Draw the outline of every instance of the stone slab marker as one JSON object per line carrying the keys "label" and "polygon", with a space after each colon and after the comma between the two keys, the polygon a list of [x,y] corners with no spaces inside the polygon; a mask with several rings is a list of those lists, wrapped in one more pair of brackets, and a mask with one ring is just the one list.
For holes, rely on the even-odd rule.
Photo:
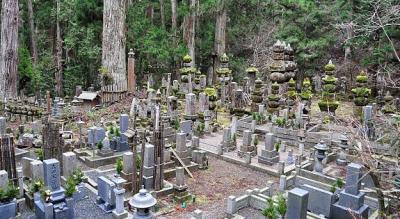
{"label": "stone slab marker", "polygon": [[32,174],[30,164],[30,163],[35,160],[34,159],[26,157],[23,157],[21,161],[22,165],[22,168],[23,176],[31,179],[32,178]]}
{"label": "stone slab marker", "polygon": [[131,174],[133,171],[133,167],[134,163],[133,154],[132,152],[125,152],[123,155],[123,169],[122,171],[126,174]]}
{"label": "stone slab marker", "polygon": [[30,171],[32,175],[32,180],[40,179],[44,179],[43,164],[43,162],[39,160],[35,160],[30,162]]}
{"label": "stone slab marker", "polygon": [[58,160],[54,159],[43,160],[43,162],[44,182],[45,186],[49,187],[51,191],[51,198],[49,198],[53,201],[62,200],[65,198],[64,194],[64,190],[61,186],[60,181],[60,163]]}
{"label": "stone slab marker", "polygon": [[186,143],[186,134],[182,132],[176,134],[176,151],[178,155],[181,159],[185,165],[189,165],[191,161],[190,160],[188,149]]}
{"label": "stone slab marker", "polygon": [[8,173],[4,170],[0,170],[0,188],[3,188],[7,186],[8,184]]}
{"label": "stone slab marker", "polygon": [[0,117],[0,135],[2,135],[6,134],[6,118],[4,117]]}
{"label": "stone slab marker", "polygon": [[155,151],[154,145],[148,144],[145,147],[143,163],[143,178],[145,189],[146,189],[150,190],[154,188],[153,177],[154,179],[154,166],[155,162],[154,157],[154,149]]}
{"label": "stone slab marker", "polygon": [[369,206],[364,204],[365,193],[360,192],[361,184],[361,179],[363,174],[362,171],[362,166],[358,164],[354,163],[350,163],[347,167],[347,174],[345,188],[344,190],[340,192],[339,197],[339,201],[333,205],[333,218],[341,218],[345,219],[358,218],[368,218]]}
{"label": "stone slab marker", "polygon": [[321,214],[328,218],[331,218],[332,214],[332,205],[336,201],[334,193],[306,184],[305,183],[302,187],[303,189],[308,191],[309,195],[308,210],[316,214]]}
{"label": "stone slab marker", "polygon": [[77,164],[77,158],[75,153],[71,152],[65,152],[67,153],[63,153],[63,176],[67,178],[68,177],[71,175]]}
{"label": "stone slab marker", "polygon": [[267,133],[265,136],[265,145],[264,149],[261,150],[261,154],[262,155],[258,156],[258,162],[263,164],[272,165],[278,162],[279,162],[279,155],[275,148],[274,143],[275,145],[275,138],[273,133]]}
{"label": "stone slab marker", "polygon": [[107,211],[109,211],[113,209],[115,204],[115,197],[113,189],[115,188],[115,183],[108,179],[103,176],[101,176],[97,178],[98,190],[97,188],[98,194],[97,198],[96,200],[97,204],[101,204],[104,206],[104,210]]}
{"label": "stone slab marker", "polygon": [[286,214],[286,218],[295,219],[306,219],[307,215],[307,211],[308,199],[309,195],[308,191],[298,188],[294,188],[288,192],[288,196],[287,207],[288,210]]}
{"label": "stone slab marker", "polygon": [[135,66],[135,58],[134,56],[135,54],[131,48],[128,54],[128,72],[127,70],[128,76],[128,92],[132,93],[135,92],[136,88],[136,83]]}

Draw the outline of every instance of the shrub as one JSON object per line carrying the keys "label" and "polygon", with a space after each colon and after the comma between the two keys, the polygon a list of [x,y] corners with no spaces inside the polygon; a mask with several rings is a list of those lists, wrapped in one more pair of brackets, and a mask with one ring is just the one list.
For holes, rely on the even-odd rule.
{"label": "shrub", "polygon": [[123,160],[120,158],[119,158],[116,163],[116,170],[118,174],[121,174],[123,167]]}
{"label": "shrub", "polygon": [[15,197],[16,198],[19,192],[19,188],[14,186],[11,181],[9,183],[5,189],[0,188],[0,202],[5,203],[12,201]]}
{"label": "shrub", "polygon": [[40,149],[35,149],[34,153],[35,153],[38,159],[42,161],[44,160],[44,154],[43,149],[39,148]]}
{"label": "shrub", "polygon": [[66,182],[65,189],[65,193],[66,197],[72,197],[73,195],[76,191],[76,181],[75,181],[73,176],[72,175],[68,177]]}
{"label": "shrub", "polygon": [[103,148],[103,144],[102,141],[99,141],[96,145],[99,151],[100,150]]}
{"label": "shrub", "polygon": [[287,211],[286,199],[284,198],[282,194],[278,194],[277,201],[277,207],[276,209],[279,214],[284,218],[285,215]]}
{"label": "shrub", "polygon": [[272,199],[268,199],[267,202],[267,208],[266,208],[262,211],[262,215],[269,219],[276,219],[277,217],[276,208],[275,210],[274,204]]}

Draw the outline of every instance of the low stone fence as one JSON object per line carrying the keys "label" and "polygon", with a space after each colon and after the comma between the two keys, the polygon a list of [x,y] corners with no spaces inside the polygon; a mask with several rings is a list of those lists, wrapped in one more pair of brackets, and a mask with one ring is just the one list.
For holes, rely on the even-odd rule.
{"label": "low stone fence", "polygon": [[229,196],[227,202],[227,209],[226,213],[228,218],[232,218],[236,216],[235,215],[239,210],[247,207],[251,207],[258,210],[262,210],[266,208],[267,206],[267,198],[271,196],[272,191],[270,186],[261,189],[247,190],[245,195],[244,195],[237,197],[233,196]]}

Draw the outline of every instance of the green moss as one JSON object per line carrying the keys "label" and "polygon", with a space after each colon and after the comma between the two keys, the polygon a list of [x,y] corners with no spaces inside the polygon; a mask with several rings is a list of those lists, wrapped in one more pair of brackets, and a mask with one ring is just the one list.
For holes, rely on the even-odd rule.
{"label": "green moss", "polygon": [[288,97],[295,98],[297,95],[296,91],[288,91],[287,94]]}
{"label": "green moss", "polygon": [[351,90],[355,95],[357,97],[366,97],[370,95],[371,95],[371,89],[363,87],[357,87],[359,88],[355,88]]}
{"label": "green moss", "polygon": [[337,87],[333,84],[327,84],[323,85],[323,90],[327,92],[331,92],[329,93],[335,92],[336,88]]}
{"label": "green moss", "polygon": [[192,62],[192,57],[188,54],[183,57],[183,61],[184,63],[188,63]]}
{"label": "green moss", "polygon": [[366,83],[368,80],[368,76],[364,75],[359,75],[356,77],[356,81],[359,83]]}
{"label": "green moss", "polygon": [[330,62],[330,64],[329,62],[326,66],[325,64],[324,70],[327,71],[334,71],[335,69],[335,65]]}
{"label": "green moss", "polygon": [[335,77],[330,75],[326,75],[322,80],[326,83],[324,84],[333,84],[337,82],[335,81],[339,80]]}
{"label": "green moss", "polygon": [[279,88],[279,84],[276,82],[272,84],[271,87],[273,90],[278,90]]}
{"label": "green moss", "polygon": [[272,94],[268,96],[268,100],[271,101],[279,101],[280,97],[278,95],[274,95]]}

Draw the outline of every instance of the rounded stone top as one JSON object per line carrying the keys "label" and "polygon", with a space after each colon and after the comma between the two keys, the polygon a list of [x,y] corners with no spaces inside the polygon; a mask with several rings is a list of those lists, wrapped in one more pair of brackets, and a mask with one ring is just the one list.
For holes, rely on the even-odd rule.
{"label": "rounded stone top", "polygon": [[287,44],[285,48],[285,52],[288,54],[290,54],[290,55],[294,53],[294,51],[290,44]]}
{"label": "rounded stone top", "polygon": [[319,151],[327,151],[329,149],[325,142],[322,140],[320,140],[320,142],[314,146],[315,149]]}
{"label": "rounded stone top", "polygon": [[384,95],[384,100],[387,102],[389,102],[393,100],[394,99],[390,92],[391,91],[387,91],[385,97]]}
{"label": "rounded stone top", "polygon": [[276,40],[278,41],[273,45],[273,51],[276,52],[284,52],[285,46],[280,40]]}
{"label": "rounded stone top", "polygon": [[262,84],[264,82],[262,80],[258,78],[259,79],[255,80],[255,84]]}
{"label": "rounded stone top", "polygon": [[310,79],[309,78],[305,78],[303,81],[303,85],[307,86],[311,85]]}
{"label": "rounded stone top", "polygon": [[258,73],[259,71],[255,66],[253,63],[249,68],[246,69],[246,72],[249,73]]}
{"label": "rounded stone top", "polygon": [[296,81],[295,83],[295,80],[292,78],[291,77],[288,83],[290,85],[295,85]]}
{"label": "rounded stone top", "polygon": [[130,49],[129,53],[128,54],[129,57],[133,58],[135,54],[133,50],[134,49]]}
{"label": "rounded stone top", "polygon": [[276,82],[274,82],[271,86],[272,89],[275,90],[279,90],[279,84]]}
{"label": "rounded stone top", "polygon": [[188,63],[192,62],[192,57],[188,54],[183,57],[183,61],[184,63]]}
{"label": "rounded stone top", "polygon": [[220,58],[220,62],[223,63],[228,63],[229,62],[229,58],[225,52]]}
{"label": "rounded stone top", "polygon": [[362,70],[359,74],[359,75],[356,76],[356,81],[359,83],[366,83],[368,81],[368,77],[366,73],[363,71]]}
{"label": "rounded stone top", "polygon": [[150,208],[156,204],[157,202],[157,201],[142,185],[142,189],[139,190],[139,193],[135,194],[131,200],[129,202],[130,206],[136,208],[141,209]]}
{"label": "rounded stone top", "polygon": [[332,62],[332,60],[329,60],[328,64],[324,66],[325,71],[334,71],[336,67],[335,66]]}

